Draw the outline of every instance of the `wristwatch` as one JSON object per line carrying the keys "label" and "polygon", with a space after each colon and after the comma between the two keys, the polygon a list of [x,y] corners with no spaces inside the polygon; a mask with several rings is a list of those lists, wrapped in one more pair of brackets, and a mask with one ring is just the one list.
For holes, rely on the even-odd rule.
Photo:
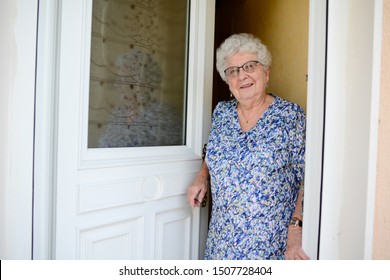
{"label": "wristwatch", "polygon": [[294,217],[290,220],[289,226],[290,225],[297,227],[302,227],[303,223],[302,220],[298,219],[300,218]]}

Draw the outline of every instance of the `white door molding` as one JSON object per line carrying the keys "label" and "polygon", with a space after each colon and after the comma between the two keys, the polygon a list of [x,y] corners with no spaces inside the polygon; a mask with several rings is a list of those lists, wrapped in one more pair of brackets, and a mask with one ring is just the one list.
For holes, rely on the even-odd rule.
{"label": "white door molding", "polygon": [[326,47],[327,0],[311,0],[309,14],[308,81],[306,143],[305,185],[304,196],[304,222],[302,246],[311,259],[316,259],[318,252],[320,213],[320,204],[322,172],[323,142],[324,111],[325,93]]}
{"label": "white door molding", "polygon": [[34,247],[33,254],[33,259],[52,259],[54,254],[53,249],[53,245],[55,233],[53,228],[55,214],[54,210],[55,200],[54,185],[56,165],[55,143],[57,142],[56,137],[56,128],[58,109],[57,69],[58,19],[58,12],[59,0],[39,0],[39,20],[37,60],[37,80],[36,87],[37,91],[36,104],[35,146],[34,177],[34,223],[33,227],[34,231],[33,240]]}

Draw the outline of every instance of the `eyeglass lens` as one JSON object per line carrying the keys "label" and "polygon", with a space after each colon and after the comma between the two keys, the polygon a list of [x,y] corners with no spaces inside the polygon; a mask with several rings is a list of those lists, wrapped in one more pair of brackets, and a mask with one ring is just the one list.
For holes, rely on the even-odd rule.
{"label": "eyeglass lens", "polygon": [[242,68],[245,72],[250,73],[254,72],[254,71],[256,67],[259,62],[257,61],[249,61],[239,67],[237,66],[230,67],[228,68],[224,71],[226,76],[229,77],[234,77],[238,76],[240,69]]}

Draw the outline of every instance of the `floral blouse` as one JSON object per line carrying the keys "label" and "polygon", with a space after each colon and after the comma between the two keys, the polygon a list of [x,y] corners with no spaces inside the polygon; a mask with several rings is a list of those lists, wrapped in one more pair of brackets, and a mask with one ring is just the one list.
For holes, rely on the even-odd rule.
{"label": "floral blouse", "polygon": [[273,102],[250,131],[243,132],[240,126],[236,108],[237,100],[219,102],[214,111],[211,130],[207,147],[206,160],[210,174],[212,199],[212,211],[206,248],[205,259],[283,259],[287,240],[288,224],[294,211],[300,186],[303,179],[305,152],[305,114],[301,107],[289,101],[274,96]]}

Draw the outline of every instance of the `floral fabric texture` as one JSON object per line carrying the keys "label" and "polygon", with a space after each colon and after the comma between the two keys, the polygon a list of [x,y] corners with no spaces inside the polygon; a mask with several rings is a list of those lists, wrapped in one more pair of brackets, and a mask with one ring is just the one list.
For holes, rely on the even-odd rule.
{"label": "floral fabric texture", "polygon": [[273,102],[251,130],[243,132],[240,126],[236,108],[238,104],[236,100],[220,102],[214,110],[211,130],[207,147],[206,160],[210,174],[212,201],[212,211],[206,248],[205,259],[283,259],[287,240],[288,224],[294,211],[296,202],[304,171],[305,143],[305,115],[303,110],[297,105],[274,95]]}

